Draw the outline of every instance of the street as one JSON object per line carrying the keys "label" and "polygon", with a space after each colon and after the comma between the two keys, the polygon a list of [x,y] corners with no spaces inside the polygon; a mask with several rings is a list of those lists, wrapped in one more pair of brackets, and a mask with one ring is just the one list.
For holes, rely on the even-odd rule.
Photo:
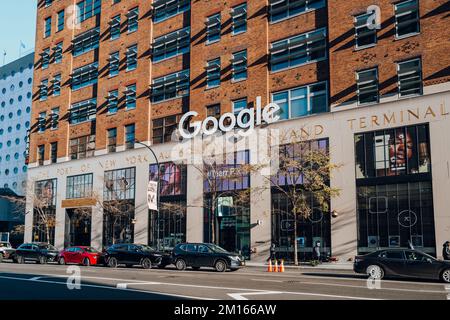
{"label": "street", "polygon": [[[398,299],[409,300],[446,300],[450,292],[450,287],[438,282],[426,281],[382,280],[381,283],[368,285],[367,279],[348,270],[330,270],[307,268],[296,270],[289,269],[284,273],[268,273],[261,267],[250,267],[234,272],[219,273],[207,270],[193,271],[178,271],[170,267],[163,270],[157,269],[145,270],[138,267],[130,268],[121,267],[114,269],[93,266],[76,268],[54,264],[40,265],[34,263],[18,264],[6,262],[0,264],[0,300],[81,300],[171,300],[175,299],[266,300],[390,300]],[[71,270],[80,270],[81,281],[79,288],[69,289],[67,284],[76,286]]]}

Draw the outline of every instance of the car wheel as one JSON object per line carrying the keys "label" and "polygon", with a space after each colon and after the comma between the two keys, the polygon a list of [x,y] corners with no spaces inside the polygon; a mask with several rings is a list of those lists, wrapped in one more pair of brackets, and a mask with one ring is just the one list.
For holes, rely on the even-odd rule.
{"label": "car wheel", "polygon": [[40,256],[38,260],[38,263],[41,264],[46,264],[47,262],[47,258],[43,256]]}
{"label": "car wheel", "polygon": [[59,265],[65,265],[66,263],[64,257],[61,257],[58,261]]}
{"label": "car wheel", "polygon": [[91,264],[89,259],[87,258],[86,257],[83,261],[83,266],[90,266]]}
{"label": "car wheel", "polygon": [[445,283],[450,283],[450,269],[447,269],[442,272],[441,277],[442,281],[447,282]]}
{"label": "car wheel", "polygon": [[200,267],[192,267],[192,269],[196,271],[200,270]]}
{"label": "car wheel", "polygon": [[20,256],[19,255],[16,259],[16,260],[18,264],[22,264],[26,261],[24,261],[24,257]]}
{"label": "car wheel", "polygon": [[181,259],[178,259],[176,262],[175,267],[176,265],[176,269],[181,271],[186,269],[186,264],[185,260]]}
{"label": "car wheel", "polygon": [[146,269],[150,269],[152,268],[152,264],[150,259],[148,258],[144,258],[141,262],[141,264],[142,268]]}
{"label": "car wheel", "polygon": [[118,262],[116,258],[114,257],[110,257],[108,260],[108,266],[111,268],[117,268],[118,264]]}
{"label": "car wheel", "polygon": [[373,279],[379,280],[383,279],[384,275],[384,271],[380,266],[376,265],[371,265],[367,267],[366,272],[372,280]]}
{"label": "car wheel", "polygon": [[216,271],[218,272],[222,272],[226,271],[227,267],[226,262],[222,260],[217,260],[214,266]]}

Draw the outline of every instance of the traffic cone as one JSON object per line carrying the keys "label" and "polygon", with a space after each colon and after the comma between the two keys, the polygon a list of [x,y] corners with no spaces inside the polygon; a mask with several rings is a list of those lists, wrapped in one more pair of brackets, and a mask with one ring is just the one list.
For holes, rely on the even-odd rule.
{"label": "traffic cone", "polygon": [[278,265],[278,260],[275,260],[275,266],[273,270],[273,272],[279,272]]}
{"label": "traffic cone", "polygon": [[268,267],[267,272],[273,272],[272,260],[270,259],[269,258],[269,263]]}
{"label": "traffic cone", "polygon": [[279,270],[279,272],[285,272],[284,261],[285,260],[281,260],[281,264]]}

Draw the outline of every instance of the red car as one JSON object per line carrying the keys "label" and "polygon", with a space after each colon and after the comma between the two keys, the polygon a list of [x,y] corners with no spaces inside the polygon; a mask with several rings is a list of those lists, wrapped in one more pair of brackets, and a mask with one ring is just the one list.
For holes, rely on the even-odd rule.
{"label": "red car", "polygon": [[69,247],[60,252],[58,259],[58,263],[61,265],[70,264],[70,263],[79,264],[86,266],[95,265],[99,264],[102,254],[98,251],[91,247],[81,246],[74,247]]}

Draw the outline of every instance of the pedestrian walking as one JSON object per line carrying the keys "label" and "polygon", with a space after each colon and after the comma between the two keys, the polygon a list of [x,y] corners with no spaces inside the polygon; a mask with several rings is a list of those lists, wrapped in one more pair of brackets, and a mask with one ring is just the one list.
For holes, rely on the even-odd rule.
{"label": "pedestrian walking", "polygon": [[270,255],[267,261],[271,260],[275,260],[276,258],[276,245],[273,241],[270,248]]}
{"label": "pedestrian walking", "polygon": [[448,241],[446,241],[443,245],[443,253],[442,253],[444,261],[445,260],[450,260],[450,242]]}
{"label": "pedestrian walking", "polygon": [[320,246],[321,248],[320,242],[316,242],[316,243],[313,249],[313,254],[314,260],[317,260],[320,264],[321,260],[321,255]]}

